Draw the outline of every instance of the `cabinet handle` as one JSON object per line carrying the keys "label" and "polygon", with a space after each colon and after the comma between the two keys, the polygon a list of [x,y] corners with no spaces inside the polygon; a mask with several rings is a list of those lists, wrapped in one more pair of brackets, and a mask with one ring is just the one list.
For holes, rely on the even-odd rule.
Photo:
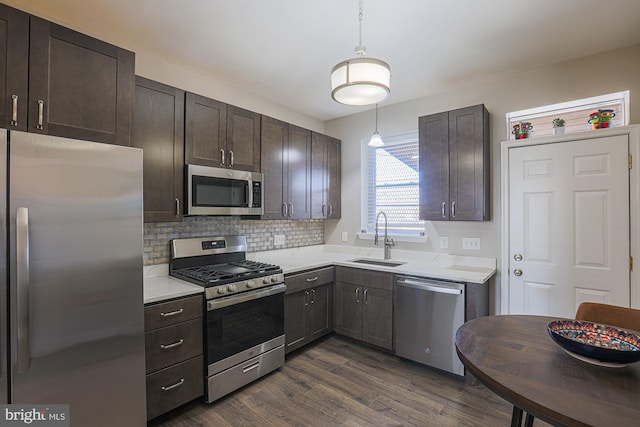
{"label": "cabinet handle", "polygon": [[168,386],[162,386],[161,389],[164,392],[169,391],[173,389],[181,386],[184,384],[185,380],[186,379],[182,378],[178,382],[172,385]]}
{"label": "cabinet handle", "polygon": [[289,211],[288,216],[291,217],[293,216],[293,210],[294,206],[293,203],[289,203]]}
{"label": "cabinet handle", "polygon": [[312,282],[317,281],[319,277],[317,276],[316,276],[312,278],[307,278],[306,281],[308,282]]}
{"label": "cabinet handle", "polygon": [[453,203],[452,201],[451,212],[452,217],[455,217],[456,215],[456,211],[455,206],[456,208],[456,202],[454,201]]}
{"label": "cabinet handle", "polygon": [[229,150],[230,164],[229,166],[232,167],[234,166],[234,154],[232,150]]}
{"label": "cabinet handle", "polygon": [[355,293],[356,303],[360,303],[359,295],[360,291],[360,288],[356,288]]}
{"label": "cabinet handle", "polygon": [[368,304],[368,291],[366,288],[363,293],[364,293],[364,304]]}
{"label": "cabinet handle", "polygon": [[442,217],[446,217],[446,202],[442,202],[442,203],[441,211]]}
{"label": "cabinet handle", "polygon": [[178,315],[184,312],[184,309],[181,308],[181,309],[170,312],[162,312],[160,313],[160,317],[163,318]]}
{"label": "cabinet handle", "polygon": [[183,341],[185,340],[181,339],[180,340],[170,344],[161,344],[160,347],[163,350],[165,350],[173,348],[180,346],[185,342]]}
{"label": "cabinet handle", "polygon": [[315,302],[315,296],[316,292],[315,289],[313,289],[311,291],[312,293],[312,297],[311,304],[314,304]]}
{"label": "cabinet handle", "polygon": [[44,102],[43,100],[39,100],[37,101],[38,105],[38,121],[37,126],[36,126],[38,130],[42,130],[43,128],[43,122],[44,106]]}
{"label": "cabinet handle", "polygon": [[329,215],[327,216],[331,217],[333,213],[333,207],[330,203],[329,206]]}
{"label": "cabinet handle", "polygon": [[18,120],[17,116],[18,112],[18,96],[14,94],[11,98],[12,98],[12,116],[11,125],[14,126],[18,126]]}
{"label": "cabinet handle", "polygon": [[285,202],[283,202],[281,211],[283,216],[286,217],[287,217],[288,206],[287,205]]}
{"label": "cabinet handle", "polygon": [[225,151],[224,149],[220,149],[221,156],[221,160],[220,165],[223,166],[225,165]]}
{"label": "cabinet handle", "polygon": [[323,217],[327,217],[327,215],[325,213],[327,209],[326,209],[327,207],[328,206],[323,204],[322,207],[322,215]]}
{"label": "cabinet handle", "polygon": [[180,202],[178,198],[175,199],[176,205],[176,217],[180,216]]}
{"label": "cabinet handle", "polygon": [[307,306],[309,305],[308,300],[309,296],[309,292],[307,291],[305,291],[305,304],[303,305]]}

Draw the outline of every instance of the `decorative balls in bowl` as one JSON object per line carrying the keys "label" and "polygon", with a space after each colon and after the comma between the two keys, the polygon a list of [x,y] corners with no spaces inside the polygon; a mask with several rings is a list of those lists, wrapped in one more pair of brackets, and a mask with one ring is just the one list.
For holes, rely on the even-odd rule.
{"label": "decorative balls in bowl", "polygon": [[626,364],[640,361],[640,336],[627,330],[607,325],[581,320],[556,320],[548,323],[548,331],[552,339],[564,349],[585,357],[605,362]]}

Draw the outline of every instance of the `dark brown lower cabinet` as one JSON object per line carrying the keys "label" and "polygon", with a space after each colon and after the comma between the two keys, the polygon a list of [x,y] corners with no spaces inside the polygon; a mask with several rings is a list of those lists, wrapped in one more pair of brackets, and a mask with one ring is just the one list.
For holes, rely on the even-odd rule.
{"label": "dark brown lower cabinet", "polygon": [[149,420],[165,413],[204,394],[203,324],[203,304],[201,295],[197,295],[149,305],[145,306],[146,375],[147,419]]}
{"label": "dark brown lower cabinet", "polygon": [[332,328],[332,307],[333,267],[330,267],[289,276],[285,278],[287,289],[285,296],[285,323],[286,349],[287,353],[303,346],[331,332]]}
{"label": "dark brown lower cabinet", "polygon": [[393,274],[345,267],[336,267],[336,277],[334,287],[334,329],[336,333],[343,335],[387,349],[393,349]]}

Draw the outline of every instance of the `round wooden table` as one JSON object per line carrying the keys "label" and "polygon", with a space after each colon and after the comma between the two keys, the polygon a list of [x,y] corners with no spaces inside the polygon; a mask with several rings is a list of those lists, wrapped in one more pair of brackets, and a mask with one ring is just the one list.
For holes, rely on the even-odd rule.
{"label": "round wooden table", "polygon": [[623,367],[607,368],[578,360],[566,353],[552,340],[547,331],[547,323],[558,318],[535,316],[505,315],[482,317],[469,321],[459,328],[456,334],[456,349],[461,360],[470,373],[491,390],[514,405],[514,422],[518,408],[535,417],[554,425],[579,426],[585,425],[610,427],[640,425],[640,362]]}

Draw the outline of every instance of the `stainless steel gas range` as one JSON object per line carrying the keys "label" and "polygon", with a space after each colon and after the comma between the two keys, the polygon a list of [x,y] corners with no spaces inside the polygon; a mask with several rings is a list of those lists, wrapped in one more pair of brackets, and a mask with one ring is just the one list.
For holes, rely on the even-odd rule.
{"label": "stainless steel gas range", "polygon": [[279,266],[246,260],[246,236],[228,236],[187,239],[175,239],[171,241],[170,275],[205,287],[205,340],[207,385],[206,400],[212,402],[284,365],[284,296],[285,288],[283,271]]}

